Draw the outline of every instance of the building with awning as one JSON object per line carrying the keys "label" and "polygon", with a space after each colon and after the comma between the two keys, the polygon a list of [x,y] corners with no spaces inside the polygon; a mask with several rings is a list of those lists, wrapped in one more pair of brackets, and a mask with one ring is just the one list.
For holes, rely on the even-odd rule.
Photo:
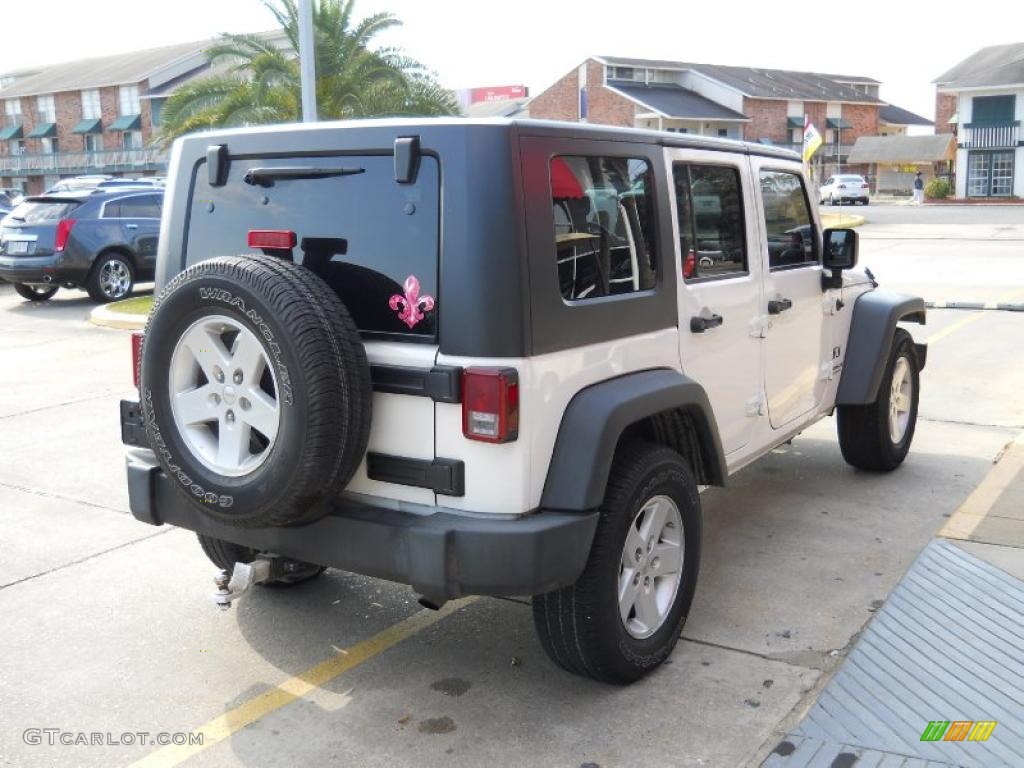
{"label": "building with awning", "polygon": [[625,97],[638,105],[635,117],[637,127],[644,127],[673,132],[718,136],[737,139],[741,137],[741,124],[750,122],[750,118],[743,113],[730,108],[681,85],[663,83],[645,84],[628,81],[609,80],[606,85],[609,90]]}
{"label": "building with awning", "polygon": [[955,137],[951,134],[917,136],[898,135],[886,136],[863,136],[858,138],[850,152],[848,162],[852,165],[870,166],[869,176],[874,192],[905,194],[911,193],[916,172],[920,171],[926,179],[947,175],[956,153]]}

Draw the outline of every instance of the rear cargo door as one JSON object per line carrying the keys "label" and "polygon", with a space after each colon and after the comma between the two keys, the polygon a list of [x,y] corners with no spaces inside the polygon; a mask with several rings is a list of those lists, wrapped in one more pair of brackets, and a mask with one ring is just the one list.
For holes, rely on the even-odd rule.
{"label": "rear cargo door", "polygon": [[[424,155],[412,183],[396,182],[393,155],[347,155],[233,158],[224,185],[210,185],[206,168],[199,168],[192,192],[186,259],[188,265],[216,256],[245,253],[250,230],[293,231],[296,247],[290,252],[274,252],[316,271],[335,290],[359,327],[376,380],[369,451],[387,457],[433,460],[435,403],[429,396],[397,393],[403,383],[422,378],[434,365],[437,354],[438,312],[442,311],[438,288],[440,196],[438,159]],[[365,460],[347,490],[411,502],[435,504],[433,490],[368,478]]]}

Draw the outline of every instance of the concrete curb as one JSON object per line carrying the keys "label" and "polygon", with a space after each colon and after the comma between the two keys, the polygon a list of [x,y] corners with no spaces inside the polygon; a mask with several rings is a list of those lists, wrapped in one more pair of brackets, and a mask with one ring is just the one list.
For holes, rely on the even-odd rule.
{"label": "concrete curb", "polygon": [[832,213],[822,213],[820,216],[823,227],[842,227],[853,228],[861,226],[865,223],[865,217],[861,215]]}
{"label": "concrete curb", "polygon": [[1024,312],[1024,303],[983,302],[953,301],[938,301],[936,302],[925,302],[926,308],[941,309],[984,310],[993,310],[1017,312]]}
{"label": "concrete curb", "polygon": [[126,330],[139,330],[143,329],[148,319],[148,315],[120,313],[110,310],[107,305],[99,305],[91,311],[88,321],[97,326]]}

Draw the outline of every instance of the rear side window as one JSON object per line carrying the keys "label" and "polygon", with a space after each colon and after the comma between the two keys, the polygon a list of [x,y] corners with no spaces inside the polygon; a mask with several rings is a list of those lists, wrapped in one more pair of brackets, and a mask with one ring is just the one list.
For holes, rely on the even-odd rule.
{"label": "rear side window", "polygon": [[127,218],[161,218],[161,197],[157,195],[138,195],[130,197],[107,203],[104,212],[104,218],[122,217]]}
{"label": "rear side window", "polygon": [[559,282],[562,298],[568,301],[578,301],[648,290],[655,287],[657,261],[652,194],[651,168],[646,160],[595,156],[555,156],[550,163],[551,188]]}
{"label": "rear side window", "polygon": [[[187,240],[188,265],[214,256],[246,253],[249,230],[273,230],[294,232],[297,245],[290,256],[323,277],[339,295],[360,331],[382,336],[424,341],[436,339],[438,313],[442,310],[438,286],[440,196],[438,159],[424,154],[414,183],[397,184],[393,156],[338,156],[232,159],[226,185],[211,188],[205,167],[196,175]],[[272,174],[274,169],[341,169],[345,173],[315,178]],[[272,169],[262,182],[248,183],[243,179],[250,170]]]}
{"label": "rear side window", "polygon": [[800,175],[791,172],[762,170],[760,176],[770,268],[776,269],[808,266],[818,264],[818,249],[816,232],[812,222],[808,200]]}
{"label": "rear side window", "polygon": [[691,280],[731,277],[746,274],[748,270],[745,236],[745,225],[741,181],[738,168],[727,166],[676,164],[673,169],[678,214],[684,279]]}
{"label": "rear side window", "polygon": [[28,201],[22,203],[15,208],[10,215],[14,220],[28,224],[41,224],[55,222],[67,217],[80,204],[76,201]]}

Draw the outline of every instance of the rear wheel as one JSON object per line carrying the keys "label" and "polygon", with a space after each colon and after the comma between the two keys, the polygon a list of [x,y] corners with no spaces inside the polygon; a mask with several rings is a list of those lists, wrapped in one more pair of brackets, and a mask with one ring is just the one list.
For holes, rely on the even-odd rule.
{"label": "rear wheel", "polygon": [[865,405],[845,405],[837,407],[837,424],[840,446],[844,459],[853,466],[863,470],[880,472],[893,470],[901,464],[907,455],[915,432],[919,398],[919,371],[917,357],[912,338],[904,329],[896,329],[890,355],[875,402]]}
{"label": "rear wheel", "polygon": [[48,300],[54,296],[58,290],[58,286],[42,286],[14,283],[14,289],[17,294],[28,301],[39,302]]}
{"label": "rear wheel", "polygon": [[86,285],[89,296],[97,303],[107,303],[127,298],[131,293],[134,286],[134,268],[129,257],[123,254],[117,253],[104,255],[94,266]]}
{"label": "rear wheel", "polygon": [[[202,549],[213,564],[230,575],[235,563],[250,563],[261,553],[257,550],[201,534],[197,534]],[[326,569],[315,564],[288,560],[286,564],[286,575],[261,583],[267,586],[289,586],[307,581],[322,574]]]}
{"label": "rear wheel", "polygon": [[697,485],[685,460],[673,450],[647,443],[632,443],[621,448],[616,456],[587,565],[575,585],[533,597],[533,616],[541,644],[554,662],[569,671],[611,684],[633,683],[662,663],[670,655],[682,631],[694,594],[699,567],[702,522]]}

